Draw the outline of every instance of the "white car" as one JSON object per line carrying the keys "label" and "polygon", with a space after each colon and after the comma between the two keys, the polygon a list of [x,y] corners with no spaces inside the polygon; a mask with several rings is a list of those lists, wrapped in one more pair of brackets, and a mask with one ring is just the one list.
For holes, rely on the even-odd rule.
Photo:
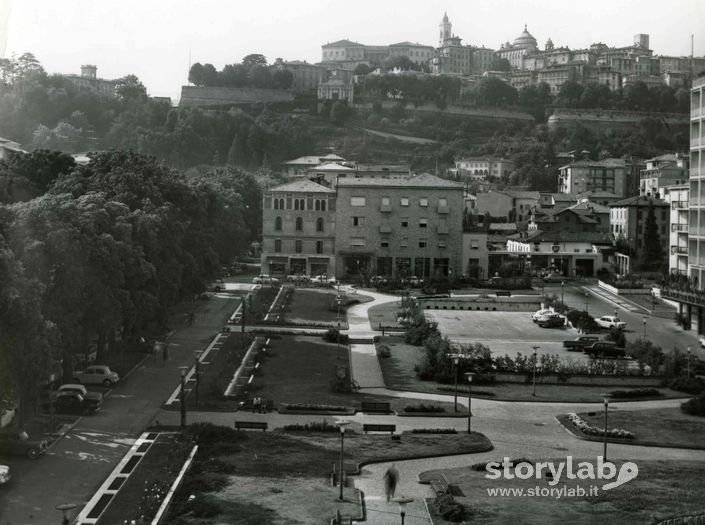
{"label": "white car", "polygon": [[275,277],[273,277],[267,274],[260,274],[260,275],[253,278],[252,282],[255,284],[277,284],[279,283],[279,279]]}
{"label": "white car", "polygon": [[596,323],[601,327],[609,329],[613,328],[622,329],[626,329],[626,323],[620,320],[617,316],[607,315],[596,319]]}
{"label": "white car", "polygon": [[311,279],[311,283],[321,286],[334,286],[338,284],[334,276],[328,276],[323,274],[315,277]]}
{"label": "white car", "polygon": [[288,282],[301,283],[306,283],[310,281],[310,279],[307,275],[303,274],[289,274],[291,275],[287,275],[286,279]]}
{"label": "white car", "polygon": [[532,321],[536,323],[540,320],[544,320],[550,316],[556,313],[554,310],[550,309],[540,309],[532,314]]}
{"label": "white car", "polygon": [[4,484],[10,481],[11,477],[10,472],[10,468],[9,466],[0,464],[0,485]]}
{"label": "white car", "polygon": [[88,366],[84,371],[75,371],[73,374],[73,379],[76,383],[93,384],[99,384],[108,387],[112,386],[119,381],[119,375],[111,370],[108,366],[102,365]]}

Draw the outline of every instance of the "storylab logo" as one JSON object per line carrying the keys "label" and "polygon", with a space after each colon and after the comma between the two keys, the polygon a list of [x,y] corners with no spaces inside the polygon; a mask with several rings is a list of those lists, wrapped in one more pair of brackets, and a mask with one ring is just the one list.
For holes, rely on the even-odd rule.
{"label": "storylab logo", "polygon": [[489,496],[548,497],[552,498],[595,496],[599,495],[599,490],[608,491],[635,479],[638,475],[638,466],[632,462],[625,462],[619,468],[613,463],[605,460],[599,455],[596,462],[586,461],[574,462],[572,456],[568,456],[564,462],[543,462],[513,461],[506,456],[502,462],[487,462],[485,478],[489,480],[548,480],[548,487],[540,485],[532,487],[495,487],[486,489]]}

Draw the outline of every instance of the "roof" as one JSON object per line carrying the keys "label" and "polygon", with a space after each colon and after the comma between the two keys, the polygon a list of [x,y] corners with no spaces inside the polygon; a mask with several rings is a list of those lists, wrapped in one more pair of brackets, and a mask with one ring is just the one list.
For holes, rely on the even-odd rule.
{"label": "roof", "polygon": [[332,153],[331,153],[319,158],[322,162],[329,161],[342,161],[346,160],[344,158],[339,156]]}
{"label": "roof", "polygon": [[560,167],[560,169],[576,167],[596,167],[594,166],[603,167],[626,167],[627,163],[626,159],[612,158],[606,158],[608,159],[597,160],[599,161],[587,160],[580,160]]}
{"label": "roof", "polygon": [[345,39],[330,43],[328,43],[322,46],[323,48],[330,47],[354,46],[365,47],[361,44]]}
{"label": "roof", "polygon": [[608,214],[610,212],[609,207],[602,205],[598,203],[594,203],[587,200],[583,200],[565,209],[571,209],[578,212],[583,212]]}
{"label": "roof", "polygon": [[490,231],[516,231],[517,227],[516,223],[490,223],[489,228]]}
{"label": "roof", "polygon": [[327,162],[314,167],[313,169],[316,171],[343,172],[351,172],[355,171],[354,169],[334,162]]}
{"label": "roof", "polygon": [[580,232],[558,231],[536,231],[528,235],[525,239],[526,242],[580,242],[596,244],[613,244],[613,238],[610,232]]}
{"label": "roof", "polygon": [[321,164],[321,157],[315,156],[303,156],[296,159],[282,163],[288,165],[308,165],[313,166]]}
{"label": "roof", "polygon": [[429,45],[423,44],[421,44],[417,42],[416,43],[408,41],[403,41],[405,42],[394,43],[396,44],[392,44],[388,47],[407,47],[411,46],[422,47],[432,48],[434,47]]}
{"label": "roof", "polygon": [[367,177],[341,178],[338,182],[338,187],[348,186],[352,187],[357,186],[361,187],[368,186],[373,186],[382,187],[386,186],[403,187],[411,188],[415,187],[424,188],[442,188],[464,190],[464,184],[440,178],[430,174],[425,173],[414,176],[386,177]]}
{"label": "roof", "polygon": [[644,196],[640,195],[627,198],[610,204],[610,208],[617,207],[631,207],[648,206],[650,205],[662,207],[667,207],[670,205],[663,200],[649,196]]}
{"label": "roof", "polygon": [[310,192],[325,193],[335,193],[335,190],[332,189],[302,177],[293,181],[271,188],[267,191],[278,192],[305,192],[312,193]]}
{"label": "roof", "polygon": [[502,192],[514,198],[525,199],[531,199],[540,200],[540,192],[536,191],[530,191],[510,190],[506,190]]}

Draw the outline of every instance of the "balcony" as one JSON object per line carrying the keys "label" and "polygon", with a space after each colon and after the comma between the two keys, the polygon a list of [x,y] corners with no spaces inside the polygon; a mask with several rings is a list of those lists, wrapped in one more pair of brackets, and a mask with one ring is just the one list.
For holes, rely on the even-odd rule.
{"label": "balcony", "polygon": [[688,209],[689,205],[689,201],[672,201],[671,204],[672,209],[676,210],[677,209]]}
{"label": "balcony", "polygon": [[671,231],[674,232],[687,232],[688,230],[688,224],[686,223],[672,223],[671,226]]}
{"label": "balcony", "polygon": [[687,255],[688,253],[688,248],[685,246],[671,246],[671,254],[683,254]]}
{"label": "balcony", "polygon": [[668,288],[661,288],[661,296],[664,298],[699,306],[705,306],[705,293],[700,291],[686,291]]}

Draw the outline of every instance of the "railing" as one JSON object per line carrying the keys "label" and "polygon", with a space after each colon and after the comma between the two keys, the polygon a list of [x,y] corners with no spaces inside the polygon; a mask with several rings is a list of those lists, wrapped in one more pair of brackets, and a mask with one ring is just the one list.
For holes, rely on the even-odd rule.
{"label": "railing", "polygon": [[689,206],[689,201],[674,201],[671,203],[672,209],[687,209]]}
{"label": "railing", "polygon": [[686,223],[672,223],[671,226],[671,231],[674,232],[683,232],[688,231],[688,224]]}
{"label": "railing", "polygon": [[671,246],[671,254],[688,254],[688,248],[683,246]]}
{"label": "railing", "polygon": [[661,288],[661,295],[662,297],[688,303],[701,306],[705,306],[705,293],[693,291],[684,291],[667,288]]}

